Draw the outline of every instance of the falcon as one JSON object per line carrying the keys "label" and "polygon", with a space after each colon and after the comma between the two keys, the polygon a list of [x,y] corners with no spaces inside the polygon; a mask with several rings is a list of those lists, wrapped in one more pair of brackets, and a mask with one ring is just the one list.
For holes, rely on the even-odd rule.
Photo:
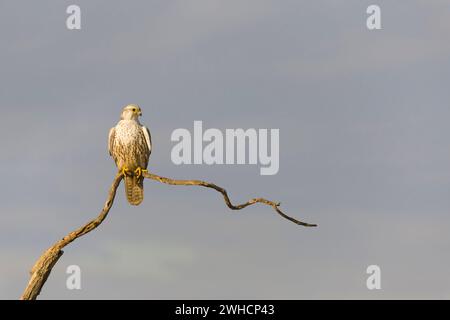
{"label": "falcon", "polygon": [[140,106],[131,103],[123,108],[120,119],[116,126],[110,129],[109,134],[108,145],[109,153],[114,160],[117,167],[124,177],[125,183],[125,192],[128,202],[132,205],[139,205],[143,200],[144,195],[143,191],[143,178],[142,173],[147,171],[148,162],[152,147],[151,140],[151,136],[149,130],[139,122],[139,116],[143,116]]}

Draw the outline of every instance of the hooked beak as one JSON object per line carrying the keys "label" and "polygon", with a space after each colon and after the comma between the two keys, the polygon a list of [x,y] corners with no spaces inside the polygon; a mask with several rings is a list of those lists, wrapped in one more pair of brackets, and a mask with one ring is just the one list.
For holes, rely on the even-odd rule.
{"label": "hooked beak", "polygon": [[138,114],[140,116],[142,116],[142,111],[139,111]]}

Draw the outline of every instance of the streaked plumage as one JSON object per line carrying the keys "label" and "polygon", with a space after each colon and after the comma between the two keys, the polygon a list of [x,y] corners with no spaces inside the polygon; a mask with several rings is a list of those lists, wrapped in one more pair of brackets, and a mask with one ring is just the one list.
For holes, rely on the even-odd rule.
{"label": "streaked plumage", "polygon": [[129,203],[133,205],[139,205],[143,199],[143,178],[136,176],[135,171],[137,168],[146,169],[148,164],[149,157],[151,153],[151,136],[149,130],[139,122],[138,117],[142,115],[141,110],[138,105],[128,105],[122,110],[121,119],[116,126],[110,129],[108,147],[110,155],[112,156],[119,170],[127,170],[128,174],[125,175],[125,192]]}

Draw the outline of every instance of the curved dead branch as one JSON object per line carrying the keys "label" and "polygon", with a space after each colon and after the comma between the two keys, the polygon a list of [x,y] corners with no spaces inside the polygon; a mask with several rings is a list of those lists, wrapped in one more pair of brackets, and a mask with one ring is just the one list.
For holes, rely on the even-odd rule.
{"label": "curved dead branch", "polygon": [[287,219],[299,225],[307,227],[315,227],[318,225],[304,222],[298,220],[289,216],[284,213],[279,209],[280,203],[276,203],[272,201],[267,200],[263,198],[254,198],[245,203],[238,205],[233,205],[229,198],[226,190],[212,183],[207,182],[199,180],[177,180],[159,176],[148,172],[143,172],[143,176],[146,178],[158,181],[165,184],[174,185],[196,186],[200,186],[213,189],[219,192],[223,195],[225,203],[230,209],[235,210],[240,210],[248,206],[252,205],[256,203],[262,203],[271,206],[278,214]]}
{"label": "curved dead branch", "polygon": [[[116,176],[110,188],[108,197],[101,212],[98,217],[92,220],[83,226],[72,232],[57,242],[43,253],[34,265],[30,272],[31,276],[29,282],[20,299],[23,300],[35,300],[40,293],[42,288],[46,281],[52,269],[63,253],[62,249],[69,244],[78,238],[88,233],[98,227],[104,220],[107,216],[113,204],[117,189],[120,183],[123,178],[123,174],[119,172]],[[311,224],[300,221],[285,214],[279,209],[280,203],[276,203],[262,198],[254,198],[245,203],[238,205],[233,205],[229,198],[226,190],[214,184],[199,180],[177,180],[159,176],[148,172],[142,172],[143,177],[163,183],[173,185],[200,186],[213,189],[221,193],[227,206],[233,210],[240,210],[248,206],[258,203],[269,205],[281,216],[299,225],[307,227],[314,227],[318,225]]]}

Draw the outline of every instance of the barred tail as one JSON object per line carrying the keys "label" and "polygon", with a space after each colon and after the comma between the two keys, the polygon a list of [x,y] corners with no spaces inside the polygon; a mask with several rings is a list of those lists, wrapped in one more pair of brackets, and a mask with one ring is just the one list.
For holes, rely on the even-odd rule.
{"label": "barred tail", "polygon": [[138,205],[142,202],[144,197],[143,180],[142,178],[137,178],[137,177],[133,175],[134,176],[125,176],[125,191],[128,202],[132,205]]}

